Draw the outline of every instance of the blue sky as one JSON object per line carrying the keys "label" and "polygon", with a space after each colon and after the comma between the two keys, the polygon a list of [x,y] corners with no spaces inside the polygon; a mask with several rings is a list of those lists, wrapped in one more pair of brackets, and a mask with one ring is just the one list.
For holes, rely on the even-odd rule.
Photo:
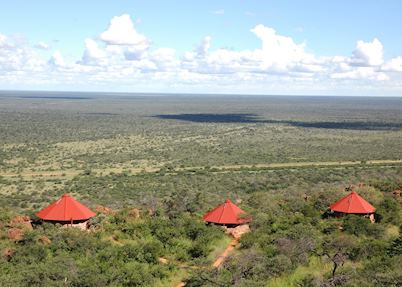
{"label": "blue sky", "polygon": [[1,1],[0,18],[0,89],[73,90],[144,92],[226,93],[279,94],[376,95],[398,96],[402,94],[402,1],[341,1],[128,1],[25,1]]}

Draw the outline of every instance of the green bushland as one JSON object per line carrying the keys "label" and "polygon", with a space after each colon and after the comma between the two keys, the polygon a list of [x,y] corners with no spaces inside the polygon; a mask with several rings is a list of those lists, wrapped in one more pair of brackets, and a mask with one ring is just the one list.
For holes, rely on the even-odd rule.
{"label": "green bushland", "polygon": [[[147,215],[145,211],[140,218],[134,218],[128,214],[128,210],[122,210],[116,214],[107,216],[100,214],[91,220],[92,228],[88,231],[84,231],[73,228],[61,228],[61,226],[47,223],[35,227],[33,231],[26,231],[22,240],[14,243],[7,239],[4,232],[0,240],[0,250],[11,250],[12,256],[2,256],[0,260],[0,279],[3,286],[151,286],[158,280],[166,279],[184,263],[202,265],[207,261],[207,256],[213,248],[213,242],[225,236],[219,228],[212,226],[206,226],[199,218],[188,214],[172,217],[157,212],[153,215]],[[2,232],[6,230],[7,221],[12,217],[12,213],[2,210]],[[167,259],[167,265],[158,261],[160,257]]]}
{"label": "green bushland", "polygon": [[[87,99],[23,98],[2,92],[0,98],[0,286],[167,286],[185,279],[189,286],[401,286],[401,205],[391,192],[402,187],[402,164],[368,164],[372,160],[402,160],[402,99],[299,97],[202,97],[169,96],[151,97],[114,95],[109,97],[89,94]],[[92,209],[101,204],[118,212],[113,215],[98,215],[91,220],[91,233],[47,224],[40,225],[25,233],[22,241],[16,242],[7,239],[10,219],[19,214],[32,216],[67,191]],[[217,247],[227,240],[222,230],[214,226],[206,226],[201,220],[202,214],[228,197],[235,201],[253,217],[252,232],[243,236],[240,245],[225,262],[221,269],[209,268]],[[356,190],[377,208],[377,223],[373,224],[361,216],[332,217],[327,211],[328,205],[346,194],[345,187],[364,184]],[[262,168],[259,163],[333,162],[354,161],[362,163],[354,166],[309,166],[293,168]],[[141,217],[135,219],[130,213],[131,208],[140,208]],[[233,165],[251,166],[230,170]],[[161,263],[160,258],[167,259],[167,264]]]}

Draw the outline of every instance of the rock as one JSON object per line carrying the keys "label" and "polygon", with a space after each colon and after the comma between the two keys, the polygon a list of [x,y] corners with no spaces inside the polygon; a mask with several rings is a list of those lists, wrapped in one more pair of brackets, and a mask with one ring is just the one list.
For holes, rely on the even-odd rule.
{"label": "rock", "polygon": [[4,258],[8,261],[10,261],[12,258],[15,252],[15,251],[10,248],[5,248],[4,250],[3,248],[2,254],[3,258]]}
{"label": "rock", "polygon": [[129,216],[135,218],[139,218],[140,216],[140,210],[136,208],[134,208],[129,211]]}
{"label": "rock", "polygon": [[87,230],[87,221],[83,221],[85,222],[76,223],[70,224],[72,223],[64,224],[63,223],[62,228],[72,228],[70,227],[77,228],[83,230]]}
{"label": "rock", "polygon": [[100,205],[98,205],[95,209],[95,211],[103,214],[114,214],[115,212],[111,209],[107,207]]}
{"label": "rock", "polygon": [[230,228],[226,228],[226,233],[230,234],[231,235],[236,239],[240,239],[241,236],[246,233],[250,232],[250,228],[248,224],[243,224],[241,225],[236,226],[238,227]]}
{"label": "rock", "polygon": [[21,228],[17,228],[13,227],[7,230],[7,235],[8,239],[15,241],[19,241],[23,239],[23,235],[24,233],[22,229]]}
{"label": "rock", "polygon": [[50,245],[51,243],[51,241],[47,236],[43,235],[44,236],[40,236],[38,239],[38,242],[42,243],[44,245]]}
{"label": "rock", "polygon": [[31,220],[29,216],[17,216],[10,220],[9,225],[11,227],[20,227],[29,230],[33,230],[32,223],[31,225]]}
{"label": "rock", "polygon": [[392,193],[395,199],[397,199],[402,205],[402,190],[398,189],[396,191],[395,189]]}
{"label": "rock", "polygon": [[159,257],[158,260],[160,263],[164,264],[168,264],[169,261],[167,261],[169,260],[163,257]]}

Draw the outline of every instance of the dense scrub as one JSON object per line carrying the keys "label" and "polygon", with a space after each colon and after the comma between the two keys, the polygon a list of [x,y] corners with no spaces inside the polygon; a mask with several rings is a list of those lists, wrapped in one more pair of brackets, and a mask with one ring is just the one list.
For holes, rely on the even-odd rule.
{"label": "dense scrub", "polygon": [[325,207],[334,200],[334,195],[324,191],[314,193],[305,201],[289,194],[274,194],[258,192],[249,196],[248,203],[255,208],[254,220],[251,226],[253,232],[243,236],[241,248],[227,261],[222,269],[195,272],[189,280],[188,286],[400,286],[401,282],[402,252],[401,237],[399,230],[402,219],[402,209],[400,204],[390,196],[372,188],[362,188],[358,192],[371,200],[378,208],[377,223],[373,224],[364,216],[353,215],[337,218],[325,214]]}
{"label": "dense scrub", "polygon": [[183,166],[205,166],[310,161],[329,161],[383,159],[401,159],[400,148],[402,144],[402,102],[399,98],[385,100],[377,99],[310,97],[210,97],[127,97],[103,97],[89,96],[83,99],[31,98],[5,97],[0,95],[0,170],[17,172],[25,170],[104,169],[115,167],[130,169],[158,165],[178,167]]}
{"label": "dense scrub", "polygon": [[[100,214],[91,221],[92,226],[90,231],[83,231],[73,228],[61,228],[61,226],[46,223],[35,227],[33,231],[26,231],[22,239],[14,243],[6,238],[6,230],[11,214],[2,210],[1,233],[0,248],[3,253],[0,259],[0,279],[3,286],[150,286],[160,281],[162,282],[178,271],[178,266],[183,263],[190,264],[202,264],[212,249],[214,242],[224,235],[218,228],[205,226],[199,218],[187,214],[171,217],[158,212],[153,215],[143,214],[138,218],[131,216],[127,210],[121,211],[114,215],[107,216]],[[164,258],[167,262],[161,263],[159,258]]]}
{"label": "dense scrub", "polygon": [[[391,192],[402,188],[402,167],[401,163],[367,164],[370,160],[402,160],[402,103],[401,99],[300,97],[203,97],[165,96],[155,97],[86,94],[78,98],[48,94],[43,99],[17,94],[1,93],[0,99],[0,281],[2,286],[169,286],[185,278],[188,286],[401,286],[401,205]],[[93,209],[100,204],[119,212],[112,214],[99,214],[91,220],[91,232],[63,228],[47,224],[39,225],[14,242],[8,238],[9,222],[17,214],[32,215],[67,191]],[[220,269],[210,269],[214,249],[227,239],[221,229],[215,226],[206,226],[201,220],[202,214],[228,197],[232,199],[253,216],[252,232],[242,237],[241,244]],[[361,187],[356,190],[377,208],[377,223],[371,225],[368,219],[360,216],[332,217],[327,212],[328,205],[346,194],[345,189],[351,184]],[[262,168],[257,164],[312,162],[359,161],[355,166],[321,166]],[[141,215],[138,219],[129,214],[132,208],[141,209]],[[248,164],[235,170],[216,168]]]}

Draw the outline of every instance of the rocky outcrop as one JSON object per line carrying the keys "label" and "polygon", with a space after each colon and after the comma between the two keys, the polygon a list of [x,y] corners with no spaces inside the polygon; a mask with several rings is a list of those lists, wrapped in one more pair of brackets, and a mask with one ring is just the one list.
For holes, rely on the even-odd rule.
{"label": "rocky outcrop", "polygon": [[9,248],[4,248],[2,252],[2,256],[6,261],[10,261],[12,258],[15,252],[13,249]]}
{"label": "rocky outcrop", "polygon": [[394,190],[392,193],[394,198],[397,199],[402,205],[402,190],[400,189],[396,189],[398,190]]}
{"label": "rocky outcrop", "polygon": [[23,238],[24,233],[23,229],[19,228],[12,227],[7,230],[7,238],[10,240],[17,242],[22,240]]}
{"label": "rocky outcrop", "polygon": [[130,210],[128,215],[133,218],[139,218],[140,216],[140,210],[136,208],[134,208]]}
{"label": "rocky outcrop", "polygon": [[42,243],[44,245],[50,245],[51,243],[51,241],[47,236],[43,235],[44,236],[40,236],[38,239],[38,242]]}
{"label": "rocky outcrop", "polygon": [[236,239],[240,239],[241,236],[246,233],[250,232],[250,228],[248,224],[241,224],[243,225],[239,225],[233,228],[226,228],[225,232],[228,234],[229,234],[235,238]]}
{"label": "rocky outcrop", "polygon": [[97,205],[99,206],[96,206],[95,211],[99,213],[105,214],[107,215],[116,213],[112,210],[112,209],[101,205]]}
{"label": "rocky outcrop", "polygon": [[28,230],[33,230],[32,223],[31,225],[31,220],[29,216],[15,216],[15,217],[11,219],[8,225],[11,227],[20,228]]}

